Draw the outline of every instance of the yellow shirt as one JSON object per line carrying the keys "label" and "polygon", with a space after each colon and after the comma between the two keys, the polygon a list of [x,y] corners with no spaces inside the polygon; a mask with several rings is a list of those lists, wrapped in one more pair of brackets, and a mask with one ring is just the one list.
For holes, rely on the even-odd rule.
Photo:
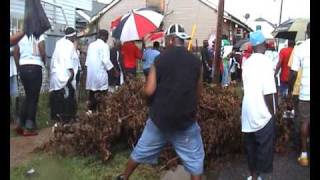
{"label": "yellow shirt", "polygon": [[[292,95],[298,95],[299,97],[300,87],[301,81],[302,69],[300,68],[297,74],[297,76],[294,86],[293,90]],[[291,68],[292,63],[293,59],[293,54],[295,53],[293,53],[295,48],[294,48],[291,54],[290,58],[288,62],[288,66]]]}

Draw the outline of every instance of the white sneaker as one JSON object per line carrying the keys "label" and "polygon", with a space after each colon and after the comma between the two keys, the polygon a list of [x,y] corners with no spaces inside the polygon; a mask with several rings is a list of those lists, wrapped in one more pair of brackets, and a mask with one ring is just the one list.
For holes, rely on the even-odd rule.
{"label": "white sneaker", "polygon": [[92,115],[92,111],[90,110],[89,110],[85,113],[89,116],[91,116]]}
{"label": "white sneaker", "polygon": [[[246,179],[248,180],[252,180],[252,176],[250,176]],[[262,180],[262,179],[259,175],[257,179],[258,180]]]}
{"label": "white sneaker", "polygon": [[282,118],[283,117],[284,118],[288,118],[287,111],[284,111],[283,114]]}

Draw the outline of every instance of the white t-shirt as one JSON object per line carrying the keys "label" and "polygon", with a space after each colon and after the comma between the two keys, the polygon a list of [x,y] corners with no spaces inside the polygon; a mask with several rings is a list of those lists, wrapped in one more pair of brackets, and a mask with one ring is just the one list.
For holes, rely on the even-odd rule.
{"label": "white t-shirt", "polygon": [[307,39],[307,40],[298,46],[296,48],[294,52],[293,53],[293,58],[291,68],[292,70],[297,71],[301,68],[300,67],[302,68],[301,83],[300,88],[300,92],[299,99],[302,100],[306,101],[310,101],[310,39]]}
{"label": "white t-shirt", "polygon": [[71,75],[70,71],[67,69],[73,69],[74,73],[74,77],[72,83],[72,84],[75,90],[75,79],[77,71],[78,65],[77,61],[76,50],[72,42],[64,37],[63,37],[56,42],[55,50],[54,50],[50,66],[50,87],[49,91],[59,90],[65,87]]}
{"label": "white t-shirt", "polygon": [[[10,77],[17,75],[17,70],[15,61],[13,56],[10,56]],[[14,50],[12,49],[14,48],[10,48],[10,51]]]}
{"label": "white t-shirt", "polygon": [[242,113],[241,117],[242,121],[242,132],[255,132],[261,129],[270,121],[271,115],[266,104],[264,99],[264,95],[276,93],[276,88],[274,78],[274,73],[273,69],[272,62],[266,55],[259,53],[254,53],[243,63],[242,70],[242,74],[244,91],[244,95],[242,105]]}
{"label": "white t-shirt", "polygon": [[19,64],[22,65],[30,64],[34,65],[38,65],[43,66],[43,63],[40,56],[38,45],[40,42],[45,40],[45,39],[44,35],[41,35],[37,41],[32,35],[28,38],[28,36],[26,35],[19,41],[18,45],[20,50],[20,57]]}
{"label": "white t-shirt", "polygon": [[108,44],[103,41],[104,40],[98,39],[97,40],[91,43],[88,48],[87,52],[87,56],[85,65],[87,66],[87,71],[86,88],[87,90],[91,90],[95,91],[100,90],[107,90],[108,88],[108,76],[107,71],[111,70],[113,68],[113,64],[110,60],[110,52]]}

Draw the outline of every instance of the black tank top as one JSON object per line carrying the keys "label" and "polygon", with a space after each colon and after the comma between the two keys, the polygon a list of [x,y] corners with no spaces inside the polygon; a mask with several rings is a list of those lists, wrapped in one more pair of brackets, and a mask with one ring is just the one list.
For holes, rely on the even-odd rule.
{"label": "black tank top", "polygon": [[200,76],[201,62],[197,57],[187,51],[185,47],[175,47],[168,49],[160,55],[159,55],[155,62],[157,81],[157,85],[155,93],[152,100],[149,114],[152,120],[161,131],[173,131],[186,129],[195,122],[195,118],[197,109],[197,89],[198,81]]}

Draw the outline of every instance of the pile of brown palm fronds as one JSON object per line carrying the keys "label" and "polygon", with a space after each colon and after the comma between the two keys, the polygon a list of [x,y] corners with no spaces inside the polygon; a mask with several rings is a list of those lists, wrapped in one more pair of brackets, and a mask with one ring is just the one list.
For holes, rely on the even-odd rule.
{"label": "pile of brown palm fronds", "polygon": [[[99,111],[89,116],[82,112],[78,121],[70,124],[60,124],[54,130],[54,138],[42,148],[64,154],[69,154],[88,155],[99,154],[103,160],[107,160],[112,156],[111,147],[115,144],[124,139],[130,148],[134,146],[143,130],[147,118],[148,110],[147,102],[143,96],[142,92],[143,82],[141,79],[132,79],[114,93],[101,97],[102,103],[99,107]],[[198,108],[197,120],[201,128],[202,136],[206,155],[205,159],[210,160],[242,152],[243,148],[242,144],[241,121],[240,117],[241,113],[241,91],[239,87],[230,87],[226,89],[222,89],[219,87],[214,87],[204,86]],[[169,145],[163,152],[161,156],[162,162],[166,163],[170,161],[167,165],[174,164],[177,159]],[[287,132],[286,125],[280,121],[279,134],[280,141],[277,141],[277,146],[281,147],[289,141],[285,137]]]}

